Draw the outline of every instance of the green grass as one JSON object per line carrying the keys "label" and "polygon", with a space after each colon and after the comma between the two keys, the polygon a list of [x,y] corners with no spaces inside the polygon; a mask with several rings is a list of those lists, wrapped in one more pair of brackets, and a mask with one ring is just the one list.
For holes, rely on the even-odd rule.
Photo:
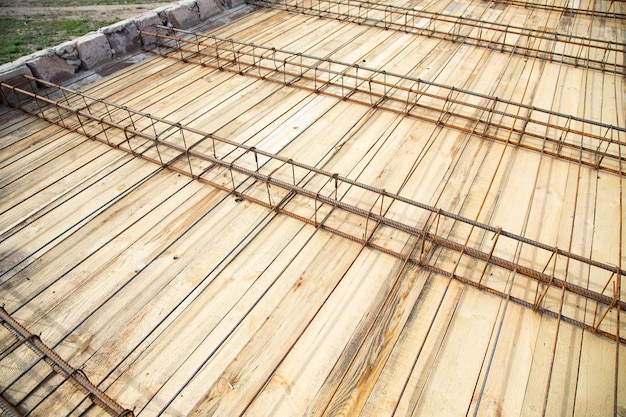
{"label": "green grass", "polygon": [[17,2],[13,0],[0,0],[0,6],[13,7],[48,7],[52,8],[67,7],[70,15],[66,17],[48,15],[44,12],[28,17],[0,17],[0,64],[6,63],[39,50],[53,47],[59,44],[111,24],[119,20],[111,20],[111,14],[96,11],[86,16],[82,13],[81,16],[71,15],[72,11],[71,7],[80,6],[105,5],[126,5],[130,8],[134,5],[150,3],[170,3],[174,0],[21,0]]}
{"label": "green grass", "polygon": [[3,33],[0,37],[0,64],[12,61],[20,57],[39,50],[55,46],[74,37],[80,36],[104,26],[112,24],[116,20],[72,19],[60,19],[56,20],[40,19],[26,19],[0,18],[0,27],[3,28]]}

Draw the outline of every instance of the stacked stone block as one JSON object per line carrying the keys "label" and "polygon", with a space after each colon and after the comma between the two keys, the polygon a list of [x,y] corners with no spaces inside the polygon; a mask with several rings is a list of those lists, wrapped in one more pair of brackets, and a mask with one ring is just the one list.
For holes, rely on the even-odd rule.
{"label": "stacked stone block", "polygon": [[[57,83],[70,78],[80,71],[91,70],[115,57],[124,55],[156,41],[154,37],[140,34],[139,31],[146,29],[153,24],[157,24],[184,29],[192,27],[221,12],[224,7],[232,8],[245,4],[245,0],[227,0],[223,2],[219,0],[183,0],[130,19],[102,28],[96,32],[92,32],[72,41],[66,42],[53,48],[38,52],[0,66],[0,82],[17,85],[22,75],[31,75],[44,80]],[[0,101],[5,104],[5,95],[0,95]]]}

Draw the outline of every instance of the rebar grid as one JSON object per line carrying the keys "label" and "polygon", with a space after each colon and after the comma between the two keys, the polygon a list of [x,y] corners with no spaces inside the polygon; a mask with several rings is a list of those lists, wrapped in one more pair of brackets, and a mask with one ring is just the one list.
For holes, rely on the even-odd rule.
{"label": "rebar grid", "polygon": [[30,348],[48,363],[55,372],[71,382],[78,388],[89,396],[92,402],[101,408],[110,415],[115,416],[122,417],[135,416],[131,410],[125,409],[101,390],[89,380],[87,376],[80,370],[74,368],[46,345],[38,336],[31,333],[11,316],[6,310],[4,306],[0,306],[0,323],[6,328],[21,342]]}
{"label": "rebar grid", "polygon": [[[494,6],[502,4],[505,5],[510,5],[519,6],[532,9],[537,9],[558,12],[565,16],[576,15],[574,14],[605,18],[626,19],[626,14],[608,11],[602,11],[590,7],[585,9],[577,7],[562,6],[548,2],[542,3],[535,1],[513,0],[488,0],[495,5]],[[616,2],[611,1],[609,5],[608,9],[615,6]]]}
{"label": "rebar grid", "polygon": [[182,30],[156,26],[156,32],[139,31],[144,34],[153,36],[162,41],[148,50],[160,55],[275,82],[365,105],[407,115],[411,117],[482,137],[613,173],[624,173],[626,165],[621,163],[626,155],[620,148],[626,146],[626,128],[561,113],[420,79],[329,59]]}
{"label": "rebar grid", "polygon": [[[596,312],[582,320],[561,316],[563,320],[621,343],[626,342],[615,330],[615,315],[626,307],[614,285],[624,273],[620,268],[579,255],[485,224],[286,158],[122,106],[25,75],[26,80],[51,88],[38,93],[2,83],[5,100],[17,108],[63,127],[191,177],[237,196],[401,259],[407,259],[427,270],[446,275],[466,284],[513,301],[541,313],[557,317],[557,313],[543,305],[546,293],[551,289],[561,289],[574,297],[568,302],[577,303],[579,296],[596,303]],[[501,288],[488,271],[493,267],[512,271],[544,286],[530,291],[530,285],[520,285],[513,296]],[[401,242],[417,237],[422,242],[417,256],[403,253]],[[439,251],[439,259],[458,258],[451,269],[427,263],[434,250]],[[515,263],[509,245],[521,245],[523,256]],[[584,278],[587,274],[594,277],[590,286]],[[605,295],[606,290],[613,290],[613,295]],[[417,225],[407,224],[408,218]],[[563,271],[564,262],[570,266]],[[456,271],[464,270],[465,276]]]}
{"label": "rebar grid", "polygon": [[471,45],[534,58],[597,70],[622,74],[626,73],[624,59],[625,43],[570,34],[565,34],[549,30],[535,29],[486,21],[449,14],[376,3],[364,0],[247,0],[248,4],[328,18],[408,33],[430,36],[454,42],[461,42]]}

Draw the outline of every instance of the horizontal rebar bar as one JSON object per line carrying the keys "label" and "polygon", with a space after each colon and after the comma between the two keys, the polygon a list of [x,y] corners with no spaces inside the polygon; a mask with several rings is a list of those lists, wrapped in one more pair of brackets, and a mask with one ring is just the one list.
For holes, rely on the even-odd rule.
{"label": "horizontal rebar bar", "polygon": [[3,394],[0,393],[0,410],[1,410],[9,417],[23,417],[23,414],[11,403],[5,398]]}
{"label": "horizontal rebar bar", "polygon": [[[323,17],[404,32],[435,37],[447,40],[551,61],[603,71],[625,74],[624,49],[626,45],[623,41],[614,41],[569,34],[565,34],[550,30],[538,29],[487,21],[461,16],[378,3],[362,0],[247,0],[248,4]],[[594,51],[601,51],[602,59],[588,56]],[[519,41],[526,38],[526,46]],[[539,42],[538,46],[531,45],[531,42]]]}
{"label": "horizontal rebar bar", "polygon": [[[540,3],[531,1],[515,0],[488,0],[496,5],[510,5],[519,6],[527,8],[536,9],[559,12],[563,15],[572,15],[577,14],[605,18],[626,19],[626,14],[608,11],[602,11],[591,7],[586,9],[575,7],[562,6],[555,4],[546,2],[544,3]],[[616,3],[610,2],[614,5]]]}
{"label": "horizontal rebar bar", "polygon": [[31,333],[11,316],[6,310],[4,306],[0,306],[0,323],[21,341],[44,359],[51,367],[54,371],[70,381],[89,396],[92,401],[110,415],[119,417],[134,416],[131,410],[125,409],[116,402],[91,382],[83,372],[74,368],[46,345],[38,336]]}
{"label": "horizontal rebar bar", "polygon": [[[275,82],[406,115],[429,122],[568,161],[614,173],[626,174],[626,148],[620,151],[619,147],[626,147],[619,135],[626,137],[626,128],[574,116],[417,78],[330,59],[177,29],[155,26],[156,32],[140,31],[165,41],[148,50],[168,57]],[[189,37],[173,36],[165,33],[178,33]]]}
{"label": "horizontal rebar bar", "polygon": [[[626,310],[626,303],[619,299],[576,285],[565,277],[549,275],[537,269],[494,254],[453,240],[435,232],[407,224],[405,219],[396,219],[383,213],[384,201],[388,202],[385,213],[392,204],[408,208],[417,208],[441,218],[468,225],[499,237],[496,244],[506,238],[539,250],[548,255],[562,256],[573,262],[579,262],[597,273],[601,270],[610,272],[610,279],[625,272],[617,267],[576,254],[412,200],[287,158],[234,142],[200,130],[169,121],[31,77],[26,78],[55,89],[63,98],[58,100],[14,86],[2,84],[4,88],[13,91],[15,97],[6,100],[22,110],[81,134],[179,172],[268,208],[275,210],[405,260],[406,255],[355,234],[317,221],[317,214],[323,205],[358,218],[351,225],[365,225],[363,236],[367,236],[367,225],[371,221],[418,238],[442,248],[516,273],[548,286],[564,289],[570,294],[602,304],[605,311]],[[503,292],[478,280],[473,280],[435,266],[427,266],[432,270],[442,271],[456,279],[501,297]],[[339,188],[360,191],[359,201],[375,201],[364,208],[345,202],[337,196]],[[315,211],[304,216],[286,208],[293,196],[304,197],[309,202],[304,206]],[[588,323],[569,318],[571,323],[626,344],[626,339]],[[222,176],[215,180],[207,179],[207,173],[215,168],[230,173],[233,185],[220,183]],[[299,185],[305,177],[319,178],[324,185],[319,189],[306,188]],[[269,186],[282,191],[274,204]],[[253,194],[267,188],[267,202]],[[241,174],[246,178],[237,184],[233,174]],[[254,182],[241,191],[241,185],[250,179]],[[425,264],[423,259],[410,259],[417,265]],[[520,299],[519,304],[527,306],[534,303]],[[547,312],[542,306],[533,306],[536,311]],[[380,214],[372,207],[380,202]]]}

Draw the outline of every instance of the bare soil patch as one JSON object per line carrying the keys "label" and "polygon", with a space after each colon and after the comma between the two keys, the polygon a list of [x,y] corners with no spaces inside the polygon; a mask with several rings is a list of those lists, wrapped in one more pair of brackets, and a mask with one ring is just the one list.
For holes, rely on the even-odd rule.
{"label": "bare soil patch", "polygon": [[159,2],[120,4],[100,4],[78,5],[56,6],[15,6],[13,2],[6,6],[0,0],[0,17],[8,17],[18,19],[54,19],[63,18],[70,19],[83,18],[95,20],[121,20],[135,16],[157,8],[169,3],[170,0]]}
{"label": "bare soil patch", "polygon": [[33,52],[55,46],[61,43],[83,35],[89,32],[122,20],[142,14],[146,12],[171,3],[171,0],[148,0],[144,1],[116,0],[23,0],[18,3],[6,0],[0,0],[0,28],[4,29],[0,40],[0,64],[6,63]]}

